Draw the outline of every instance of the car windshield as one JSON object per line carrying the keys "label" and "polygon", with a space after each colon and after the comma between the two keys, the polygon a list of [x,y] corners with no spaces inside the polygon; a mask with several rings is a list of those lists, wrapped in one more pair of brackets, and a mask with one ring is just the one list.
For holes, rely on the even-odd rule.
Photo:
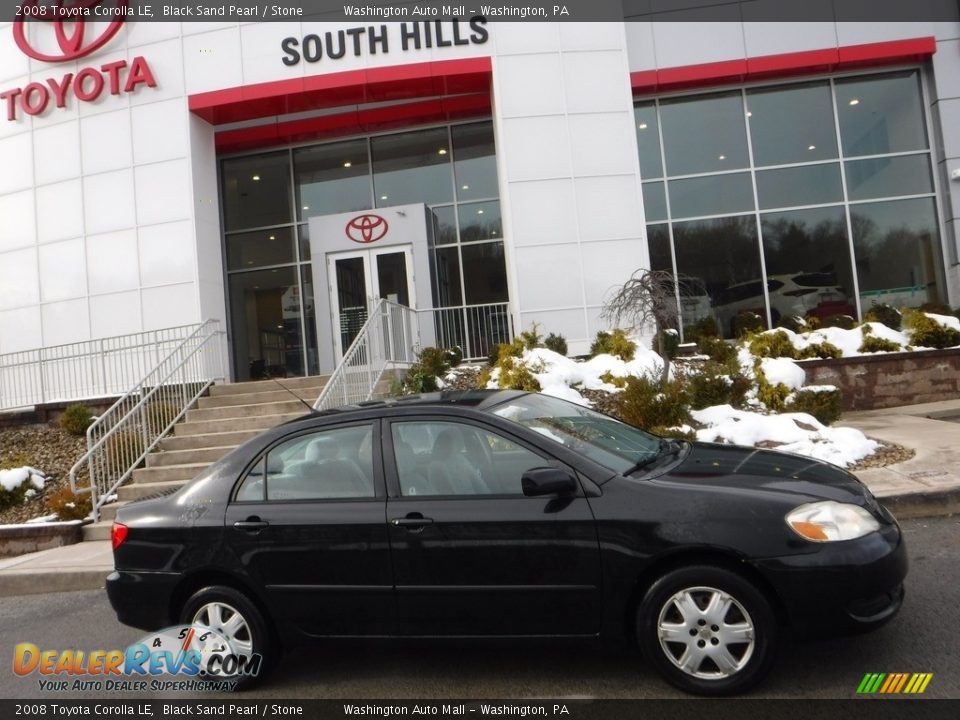
{"label": "car windshield", "polygon": [[661,449],[661,439],[605,415],[567,401],[540,394],[527,394],[490,407],[488,412],[522,425],[617,472],[625,473],[647,460],[657,456]]}

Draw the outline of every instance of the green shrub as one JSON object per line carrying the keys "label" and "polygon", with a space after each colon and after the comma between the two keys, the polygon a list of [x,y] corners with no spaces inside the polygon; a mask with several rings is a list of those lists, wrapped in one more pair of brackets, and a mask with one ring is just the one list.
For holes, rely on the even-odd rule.
{"label": "green shrub", "polygon": [[590,356],[593,357],[600,354],[608,354],[618,356],[624,361],[628,362],[634,359],[636,351],[636,344],[630,340],[625,331],[619,328],[609,332],[599,331],[590,349]]}
{"label": "green shrub", "polygon": [[856,326],[857,322],[853,317],[843,314],[836,314],[825,317],[821,322],[821,327],[833,327],[850,330]]}
{"label": "green shrub", "polygon": [[23,480],[20,484],[10,489],[0,486],[0,511],[2,511],[20,504],[26,499],[30,490],[37,490],[30,479],[31,475],[29,473],[27,478]]}
{"label": "green shrub", "polygon": [[842,349],[826,341],[817,343],[811,343],[797,354],[797,359],[809,359],[818,358],[825,359],[829,358],[834,359],[843,357]]}
{"label": "green shrub", "polygon": [[911,345],[936,348],[940,349],[960,345],[960,332],[952,328],[942,325],[922,312],[914,310],[905,310],[903,314],[904,325],[908,330],[908,335]]}
{"label": "green shrub", "polygon": [[81,436],[85,435],[87,429],[94,421],[93,415],[91,410],[87,405],[80,403],[68,405],[59,421],[60,426],[67,432],[73,435]]}
{"label": "green shrub", "polygon": [[530,330],[522,331],[518,336],[525,350],[532,350],[543,345],[543,339],[542,335],[539,331],[540,326],[539,323],[533,322]]}
{"label": "green shrub", "polygon": [[735,407],[740,407],[745,403],[746,395],[752,385],[751,381],[740,372],[738,368],[714,362],[707,362],[697,372],[689,376],[687,383],[691,407],[695,409],[702,409],[710,406],[728,404]]}
{"label": "green shrub", "polygon": [[809,331],[811,329],[806,319],[799,316],[784,316],[779,319],[776,324],[776,327],[790,330],[796,333],[801,333]]}
{"label": "green shrub", "polygon": [[622,376],[615,376],[608,371],[602,374],[599,379],[603,382],[614,386],[618,388],[623,388],[626,384],[626,377]]}
{"label": "green shrub", "polygon": [[615,414],[625,422],[655,434],[675,434],[667,430],[690,422],[689,407],[689,396],[683,382],[671,381],[662,386],[659,381],[644,377],[629,376],[623,391],[615,396]]}
{"label": "green shrub", "polygon": [[544,339],[543,343],[544,347],[560,354],[566,356],[568,352],[568,347],[567,342],[563,336],[557,334],[551,333]]}
{"label": "green shrub", "polygon": [[426,347],[419,350],[417,354],[417,360],[408,370],[403,385],[402,392],[414,394],[424,392],[432,392],[440,389],[437,380],[462,361],[462,351],[459,347],[449,348]]}
{"label": "green shrub", "polygon": [[757,333],[766,329],[766,320],[757,314],[749,311],[742,311],[733,319],[733,328],[735,337],[745,337],[751,334]]}
{"label": "green shrub", "polygon": [[508,344],[502,343],[497,343],[490,346],[487,359],[488,366],[494,366],[500,358],[501,353],[506,351]]}
{"label": "green shrub", "polygon": [[790,395],[790,389],[782,383],[778,383],[774,384],[769,382],[762,370],[761,363],[757,361],[754,368],[757,384],[757,399],[765,405],[770,410],[776,412],[781,412],[784,408],[785,399]]}
{"label": "green shrub", "polygon": [[[680,342],[680,335],[675,329],[667,329],[663,331],[663,340],[664,352],[668,360],[676,357]],[[659,354],[659,344],[656,335],[652,341],[652,349]]]}
{"label": "green shrub", "polygon": [[528,367],[519,359],[511,355],[501,356],[497,364],[499,370],[498,385],[501,389],[508,389],[521,390],[529,392],[539,392],[541,388],[539,382]]}
{"label": "green shrub", "polygon": [[839,419],[842,413],[842,401],[841,394],[838,389],[819,391],[800,389],[792,394],[789,400],[785,405],[785,410],[789,412],[802,412],[813,416],[821,423],[829,425]]}
{"label": "green shrub", "polygon": [[932,302],[926,302],[919,306],[918,310],[929,313],[951,316],[953,315],[953,311],[950,306],[944,303]]}
{"label": "green shrub", "polygon": [[900,311],[888,304],[878,304],[872,306],[864,315],[865,321],[881,323],[891,329],[899,331],[902,326],[902,316]]}
{"label": "green shrub", "polygon": [[798,353],[787,333],[781,330],[769,332],[764,332],[751,336],[749,340],[750,353],[756,357],[777,358],[797,358]]}
{"label": "green shrub", "polygon": [[83,520],[89,515],[92,509],[91,498],[89,494],[76,494],[68,486],[46,498],[46,507],[52,513],[56,514],[57,518],[62,521],[73,520]]}
{"label": "green shrub", "polygon": [[706,316],[688,325],[684,325],[684,338],[686,342],[693,342],[699,345],[702,340],[719,337],[719,331],[715,318],[711,316]]}
{"label": "green shrub", "polygon": [[735,345],[727,342],[721,338],[717,337],[703,337],[697,343],[698,351],[702,354],[709,356],[711,360],[723,364],[729,363],[735,361],[737,354],[737,349]]}
{"label": "green shrub", "polygon": [[864,337],[858,351],[862,353],[887,352],[895,352],[903,350],[900,344],[893,341],[878,337],[868,333],[869,326],[863,326]]}

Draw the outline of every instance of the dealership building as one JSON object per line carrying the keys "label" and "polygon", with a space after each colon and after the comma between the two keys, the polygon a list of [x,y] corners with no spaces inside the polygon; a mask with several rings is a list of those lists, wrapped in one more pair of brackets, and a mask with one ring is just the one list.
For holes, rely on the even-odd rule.
{"label": "dealership building", "polygon": [[597,331],[606,327],[600,313],[609,290],[641,268],[669,269],[691,279],[692,294],[679,299],[685,326],[711,318],[727,336],[739,311],[754,310],[772,323],[795,313],[863,315],[874,303],[960,305],[957,227],[960,204],[960,22],[615,22],[385,21],[366,17],[348,22],[89,22],[77,43],[45,23],[0,24],[0,354],[219,320],[226,331],[230,376],[237,380],[331,372],[379,297],[412,307],[438,342],[462,344],[474,357],[532,323],[567,338],[571,353],[585,352]]}

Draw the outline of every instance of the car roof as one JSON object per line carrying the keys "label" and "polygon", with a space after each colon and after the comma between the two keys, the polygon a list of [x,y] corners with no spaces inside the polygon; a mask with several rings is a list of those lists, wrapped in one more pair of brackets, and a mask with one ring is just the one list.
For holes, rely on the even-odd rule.
{"label": "car roof", "polygon": [[321,411],[314,411],[309,414],[291,420],[284,424],[298,423],[311,418],[340,418],[347,419],[353,414],[369,416],[371,411],[376,409],[391,410],[397,408],[416,408],[420,410],[456,406],[483,409],[529,393],[513,390],[459,390],[457,391],[443,391],[371,400],[337,407]]}

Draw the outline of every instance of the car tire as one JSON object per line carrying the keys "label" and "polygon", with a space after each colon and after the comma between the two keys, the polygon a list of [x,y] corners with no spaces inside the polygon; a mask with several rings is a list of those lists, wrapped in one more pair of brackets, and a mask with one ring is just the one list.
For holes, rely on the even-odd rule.
{"label": "car tire", "polygon": [[743,693],[762,680],[772,665],[777,644],[778,624],[773,610],[765,595],[743,577],[725,569],[711,566],[688,566],[666,573],[650,586],[639,605],[636,625],[639,644],[644,655],[670,683],[687,692],[700,695],[719,696]]}
{"label": "car tire", "polygon": [[[225,676],[224,679],[237,680],[236,689],[251,687],[268,675],[279,658],[279,649],[262,614],[256,606],[245,594],[229,586],[213,585],[199,589],[186,601],[180,614],[180,622],[185,625],[208,627],[222,634],[235,648],[237,654],[245,655],[260,654],[261,660],[258,671],[255,675],[245,675]],[[207,679],[218,679],[208,675]],[[240,620],[234,619],[235,614]]]}

